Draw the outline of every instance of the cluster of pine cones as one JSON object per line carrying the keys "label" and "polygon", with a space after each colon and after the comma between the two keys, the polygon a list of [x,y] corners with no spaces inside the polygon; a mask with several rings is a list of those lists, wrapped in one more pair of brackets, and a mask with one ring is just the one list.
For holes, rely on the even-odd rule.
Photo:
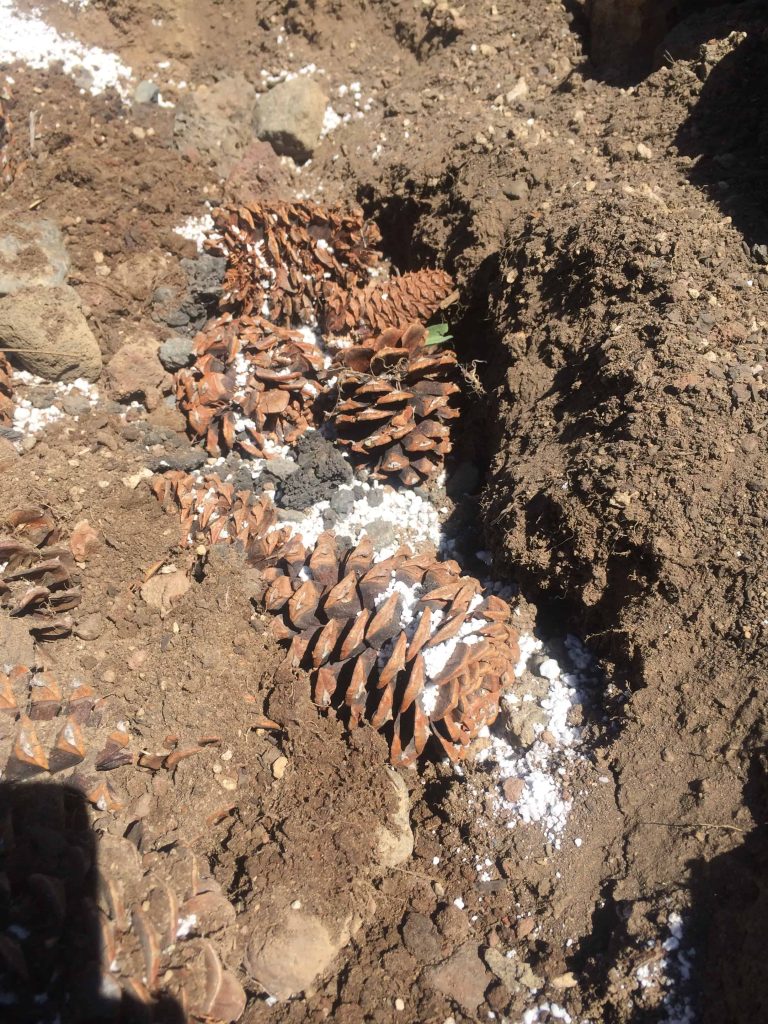
{"label": "cluster of pine cones", "polygon": [[155,852],[145,852],[128,839],[93,831],[80,791],[63,784],[28,783],[21,787],[5,785],[0,810],[0,987],[4,996],[4,1019],[50,1024],[62,1019],[100,1021],[144,1021],[158,1024],[195,1020],[235,1022],[245,1010],[246,994],[236,975],[224,966],[239,961],[235,910],[209,872],[205,863],[183,843]]}
{"label": "cluster of pine cones", "polygon": [[[229,260],[221,314],[196,338],[196,364],[177,376],[177,398],[193,432],[215,456],[236,449],[250,456],[266,457],[278,446],[293,445],[308,428],[329,424],[357,463],[368,466],[375,478],[412,486],[428,480],[439,470],[450,447],[447,422],[457,414],[449,401],[458,392],[456,356],[451,350],[436,351],[429,344],[425,325],[454,291],[450,276],[440,270],[426,270],[391,278],[384,276],[377,250],[378,232],[365,222],[361,211],[324,210],[312,202],[220,210],[215,213],[216,232],[208,247]],[[296,325],[310,323],[327,339],[323,349],[310,330]]]}

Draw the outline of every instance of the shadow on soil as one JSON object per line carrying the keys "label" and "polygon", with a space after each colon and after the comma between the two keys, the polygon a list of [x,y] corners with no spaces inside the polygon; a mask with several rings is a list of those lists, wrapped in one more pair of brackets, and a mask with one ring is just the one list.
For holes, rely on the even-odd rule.
{"label": "shadow on soil", "polygon": [[0,1019],[6,1024],[61,1024],[118,1021],[127,1024],[182,1024],[185,1018],[175,1001],[149,1006],[120,992],[118,983],[102,972],[102,913],[99,902],[96,844],[86,803],[80,791],[61,783],[0,783]]}

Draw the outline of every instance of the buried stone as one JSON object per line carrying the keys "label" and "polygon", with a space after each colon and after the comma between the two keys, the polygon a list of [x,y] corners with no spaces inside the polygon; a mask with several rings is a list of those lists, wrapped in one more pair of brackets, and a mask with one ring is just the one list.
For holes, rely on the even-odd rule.
{"label": "buried stone", "polygon": [[303,510],[320,501],[331,499],[337,491],[340,484],[350,482],[352,478],[352,468],[331,442],[325,439],[318,432],[311,432],[304,435],[299,441],[296,447],[298,470],[285,480],[278,504],[285,508]]}

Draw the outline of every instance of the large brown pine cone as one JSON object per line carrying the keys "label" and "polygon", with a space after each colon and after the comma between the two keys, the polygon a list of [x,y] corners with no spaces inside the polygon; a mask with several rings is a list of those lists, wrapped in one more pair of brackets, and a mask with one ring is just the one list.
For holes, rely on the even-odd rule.
{"label": "large brown pine cone", "polygon": [[205,439],[207,451],[215,455],[235,449],[256,457],[268,456],[271,445],[293,445],[315,421],[313,408],[322,389],[317,376],[325,367],[325,360],[319,349],[301,333],[275,327],[262,317],[244,317],[234,321],[227,314],[209,325],[196,339],[197,360],[191,368],[183,370],[177,375],[176,392],[179,406],[186,415],[192,434]]}
{"label": "large brown pine cone", "polygon": [[215,474],[196,479],[183,471],[170,471],[153,479],[152,488],[157,498],[162,502],[171,499],[180,509],[182,528],[181,545],[185,546],[194,542],[213,544],[222,542],[241,543],[250,564],[258,568],[274,564],[291,537],[291,529],[278,526],[277,511],[271,499],[267,495],[256,496],[250,491],[235,491],[234,485],[223,481]]}
{"label": "large brown pine cone", "polygon": [[355,549],[340,550],[332,532],[323,533],[309,554],[297,543],[263,574],[268,584],[264,599],[265,608],[278,616],[272,623],[272,634],[289,645],[287,660],[311,671],[316,704],[345,708],[353,724],[364,715],[377,729],[392,723],[391,757],[395,764],[411,766],[423,751],[431,734],[451,759],[461,759],[481,729],[495,721],[503,689],[512,683],[519,653],[509,605],[495,596],[484,597],[479,581],[462,575],[456,562],[440,562],[428,555],[414,556],[404,547],[389,559],[374,564],[372,545],[366,536]]}
{"label": "large brown pine cone", "polygon": [[453,282],[450,276],[442,270],[423,269],[396,277],[372,281],[363,288],[347,290],[336,284],[327,284],[324,296],[324,329],[332,335],[343,335],[351,332],[363,338],[379,334],[391,326],[402,329],[414,323],[427,323],[453,291]]}
{"label": "large brown pine cone", "polygon": [[229,260],[225,279],[223,306],[237,314],[264,313],[276,324],[314,323],[326,282],[337,284],[347,291],[368,280],[369,270],[378,264],[379,254],[374,247],[381,241],[378,229],[365,221],[361,209],[346,212],[339,208],[323,208],[309,201],[256,205],[217,209],[213,215],[216,232],[207,243],[208,250]]}
{"label": "large brown pine cone", "polygon": [[63,685],[53,672],[37,672],[21,665],[14,665],[0,672],[0,778],[11,782],[38,777],[42,779],[56,776],[57,780],[67,777],[93,805],[101,810],[117,810],[122,806],[120,798],[103,773],[134,763],[136,757],[130,749],[130,735],[114,713],[110,714],[110,703],[99,698],[91,686],[78,679]]}
{"label": "large brown pine cone", "polygon": [[142,852],[127,839],[93,832],[79,794],[65,786],[30,784],[6,788],[0,808],[2,863],[0,870],[0,980],[8,1019],[31,1024],[51,1024],[60,1020],[175,1022],[235,1022],[245,1010],[246,995],[238,979],[223,963],[240,961],[234,909],[199,857],[181,843],[160,852]]}
{"label": "large brown pine cone", "polygon": [[328,418],[334,427],[340,444],[347,449],[354,461],[369,466],[375,478],[415,486],[428,479],[442,467],[445,456],[451,449],[448,421],[458,415],[458,411],[449,405],[450,397],[460,390],[455,380],[457,370],[456,355],[450,350],[429,348],[424,344],[427,333],[423,326],[415,324],[403,329],[391,328],[366,344],[343,349],[338,357],[344,368],[336,370],[337,380],[331,398],[336,400]]}
{"label": "large brown pine cone", "polygon": [[70,633],[72,626],[71,617],[66,613],[80,603],[81,593],[74,583],[75,562],[70,550],[60,544],[61,535],[50,512],[38,507],[28,507],[14,510],[0,527],[0,605],[9,609],[11,615],[30,615],[29,630],[39,638],[50,639]]}
{"label": "large brown pine cone", "polygon": [[13,413],[14,405],[13,401],[12,374],[12,369],[6,357],[0,352],[0,425],[7,426],[13,422]]}

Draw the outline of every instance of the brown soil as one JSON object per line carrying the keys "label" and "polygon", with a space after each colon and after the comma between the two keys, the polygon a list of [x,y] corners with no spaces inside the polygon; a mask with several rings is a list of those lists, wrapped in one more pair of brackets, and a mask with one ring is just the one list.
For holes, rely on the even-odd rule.
{"label": "brown soil", "polygon": [[[429,4],[340,0],[252,4],[102,2],[80,10],[43,3],[49,22],[117,52],[142,77],[162,75],[198,86],[238,72],[260,87],[261,73],[318,65],[340,115],[355,109],[337,88],[357,80],[371,108],[324,139],[311,164],[297,173],[275,161],[258,188],[362,203],[382,228],[386,253],[400,268],[443,265],[459,279],[463,299],[454,332],[470,378],[458,448],[487,474],[480,507],[496,576],[516,582],[537,608],[542,636],[580,630],[606,669],[606,686],[590,711],[588,756],[573,768],[574,809],[561,850],[550,846],[535,825],[510,830],[477,807],[482,776],[459,779],[436,764],[408,776],[416,850],[403,869],[381,873],[372,862],[370,831],[389,803],[385,741],[367,729],[350,736],[312,707],[304,678],[287,675],[250,602],[258,582],[218,552],[165,620],[137,595],[146,572],[160,560],[187,570],[193,556],[177,547],[178,528],[142,483],[131,491],[121,481],[146,465],[147,455],[114,410],[56,430],[17,460],[2,452],[3,506],[42,500],[69,524],[87,518],[107,541],[85,567],[82,616],[96,614],[102,631],[94,641],[66,639],[44,647],[41,658],[62,674],[86,674],[113,695],[146,750],[161,750],[169,732],[183,744],[219,737],[179,767],[174,778],[118,769],[128,810],[96,825],[120,833],[142,808],[144,827],[158,845],[182,837],[205,855],[239,906],[256,912],[274,890],[291,884],[302,901],[333,916],[346,907],[365,921],[333,972],[306,998],[271,1007],[254,991],[246,1020],[432,1021],[519,1018],[529,1006],[556,1001],[578,1021],[665,1021],[667,1011],[638,985],[636,968],[657,954],[669,910],[685,910],[696,955],[690,989],[701,1021],[758,1021],[766,1016],[761,954],[766,942],[766,627],[768,612],[765,404],[768,316],[765,127],[766,36],[759,3],[714,9],[677,27],[661,46],[655,71],[631,87],[604,80],[585,58],[578,5],[514,0],[467,6],[458,28]],[[185,289],[179,258],[195,252],[172,228],[225,194],[242,196],[250,185],[242,164],[224,187],[208,155],[174,147],[172,109],[124,108],[115,97],[90,98],[65,76],[14,67],[13,121],[22,126],[36,110],[37,145],[19,142],[20,172],[2,202],[10,210],[39,209],[66,229],[76,286],[107,356],[139,332],[163,336],[151,298],[158,286]],[[430,984],[430,969],[466,947],[514,949],[543,981],[537,998],[487,978],[483,1002],[468,1011]],[[282,724],[277,735],[253,728],[256,712]],[[479,882],[475,864],[491,859],[493,883]],[[289,769],[277,780],[272,765],[283,752]],[[505,100],[521,77],[528,88]]]}

